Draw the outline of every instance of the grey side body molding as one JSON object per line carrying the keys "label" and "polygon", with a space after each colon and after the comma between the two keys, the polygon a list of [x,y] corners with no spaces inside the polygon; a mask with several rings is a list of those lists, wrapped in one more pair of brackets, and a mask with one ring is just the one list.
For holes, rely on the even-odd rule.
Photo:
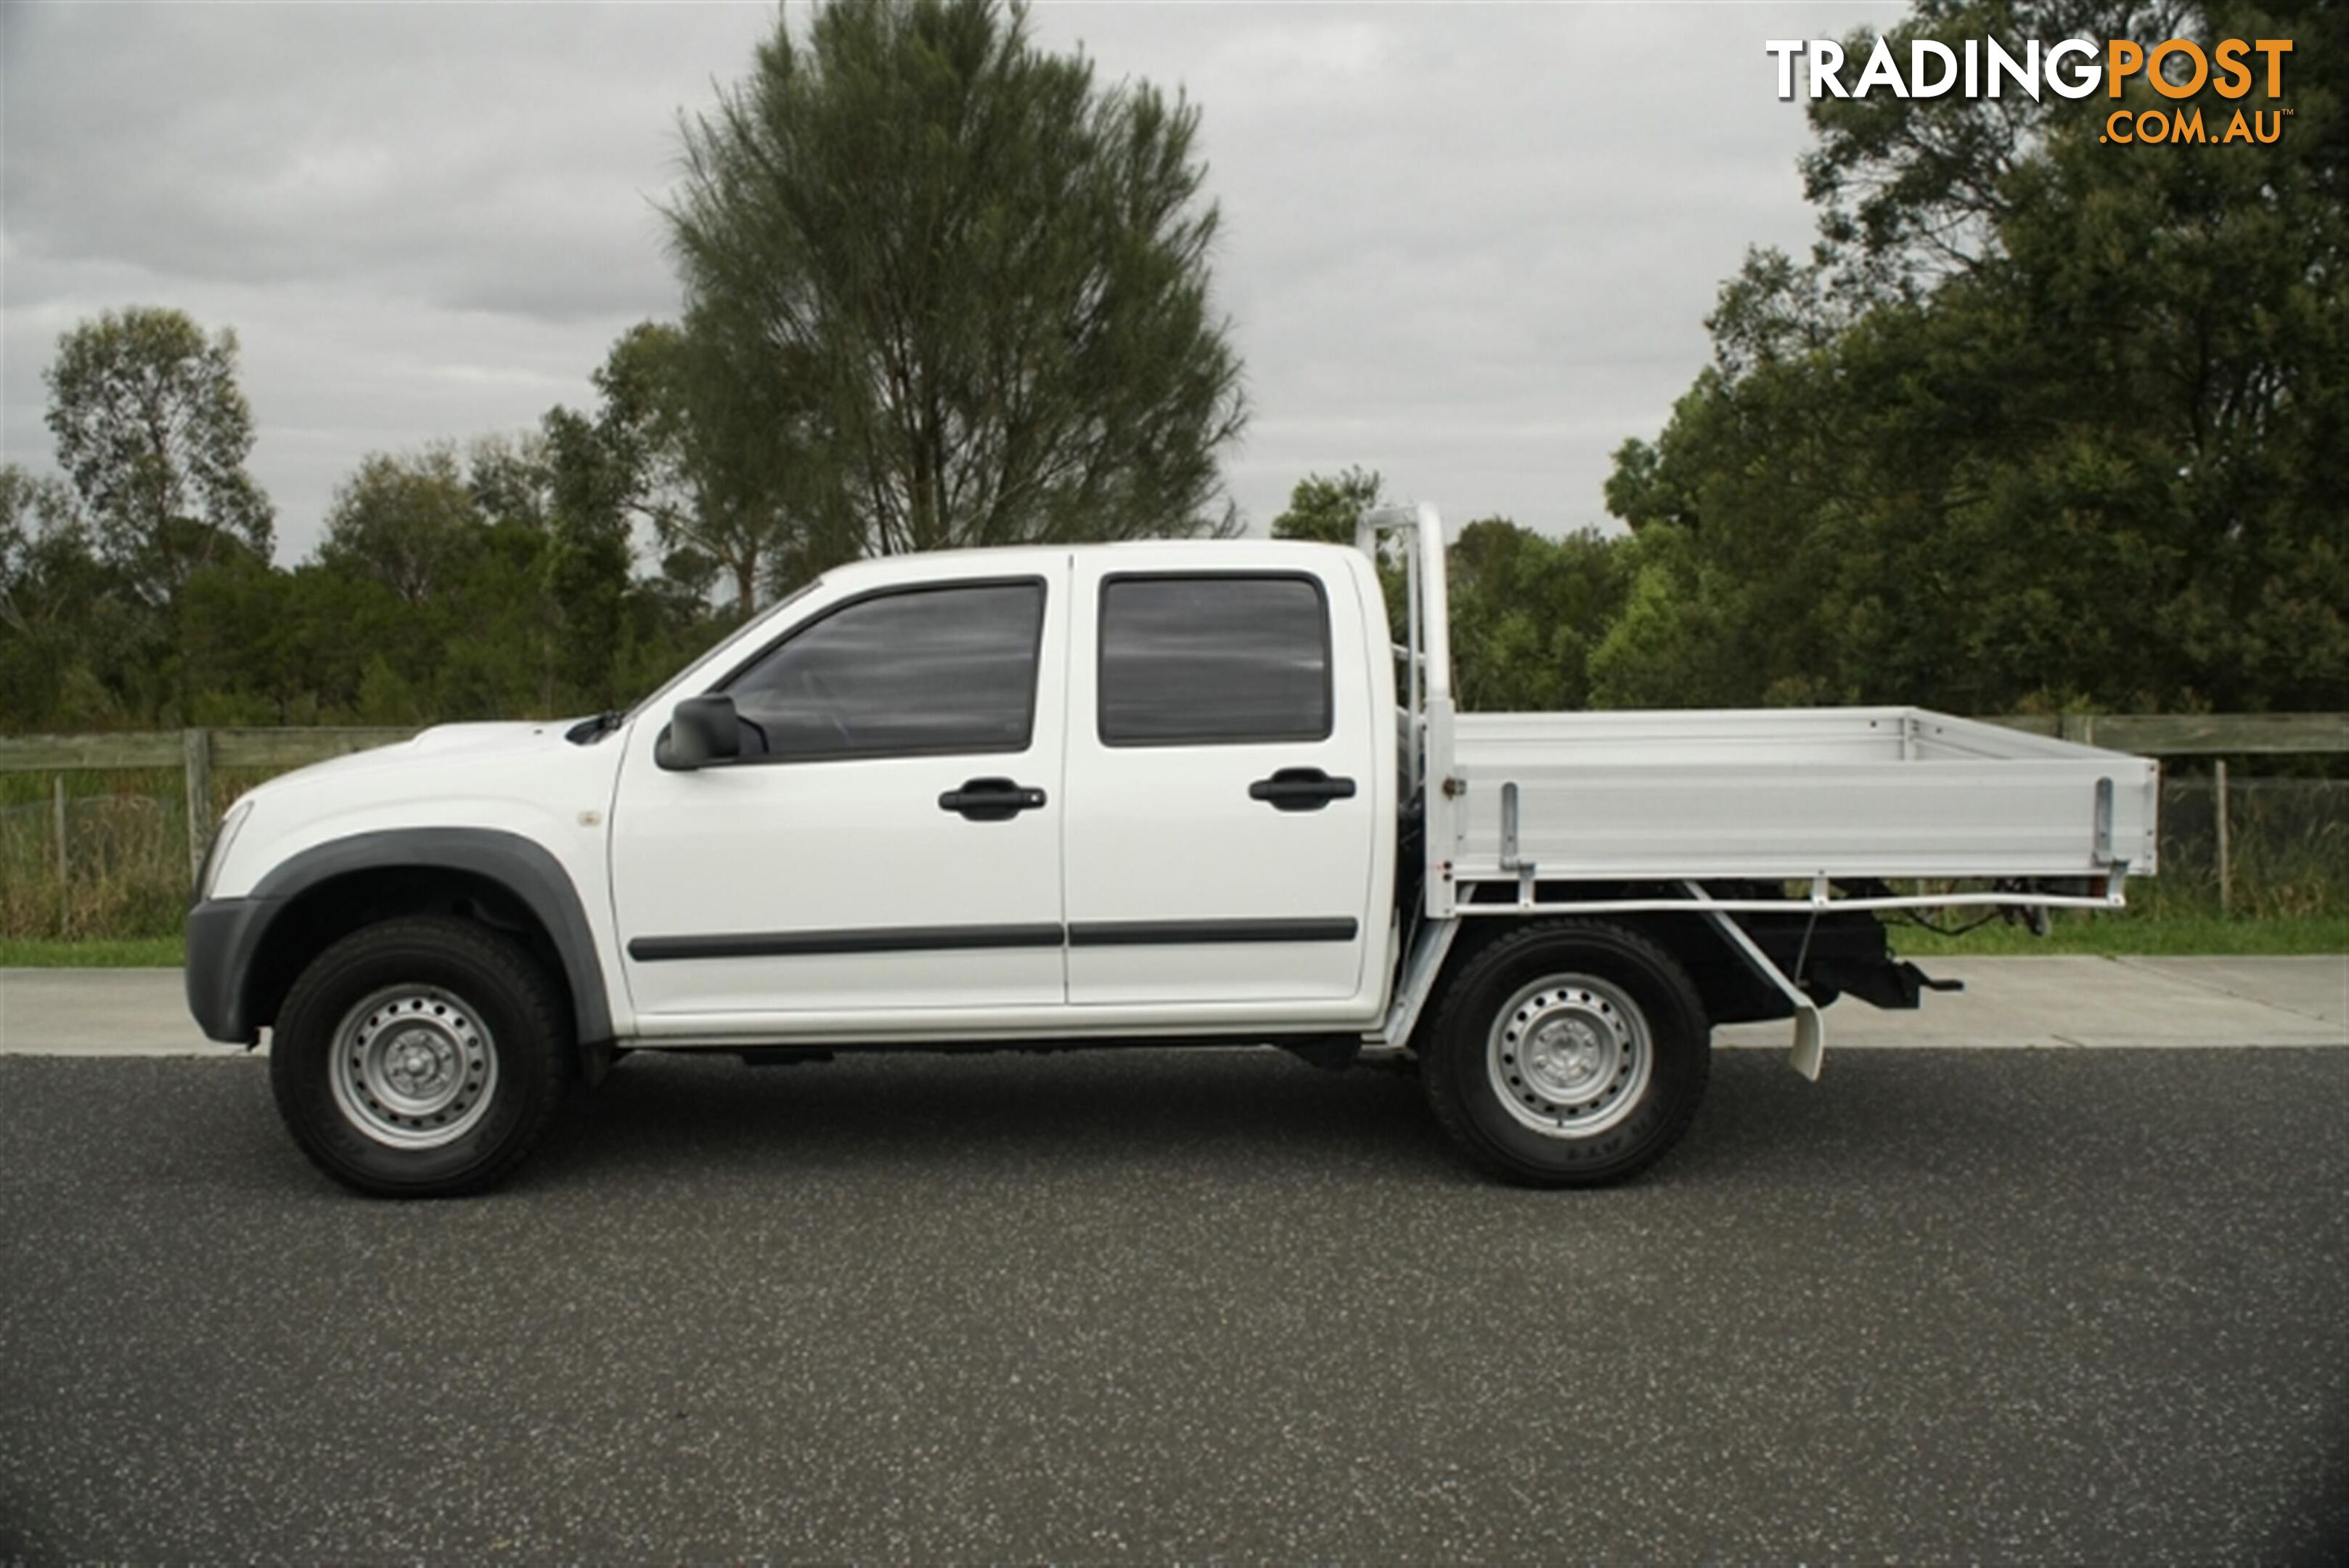
{"label": "grey side body molding", "polygon": [[[241,905],[209,967],[216,968],[207,990],[222,1003],[217,1022],[230,1033],[212,1037],[251,1039],[255,1028],[246,993],[253,964],[274,926],[294,900],[324,882],[359,871],[380,869],[452,870],[473,874],[497,884],[526,907],[545,929],[562,961],[581,1045],[608,1042],[614,1032],[600,961],[578,891],[561,864],[542,846],[519,835],[485,828],[421,827],[366,832],[317,846],[292,857],[263,876],[247,898],[199,906],[191,919],[191,933],[209,909]],[[195,943],[191,940],[190,994],[196,998]]]}

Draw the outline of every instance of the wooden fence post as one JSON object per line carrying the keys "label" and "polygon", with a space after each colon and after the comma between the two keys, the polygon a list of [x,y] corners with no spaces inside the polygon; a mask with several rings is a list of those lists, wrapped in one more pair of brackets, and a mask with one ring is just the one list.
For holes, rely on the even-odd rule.
{"label": "wooden fence post", "polygon": [[59,939],[69,937],[70,899],[68,883],[68,852],[67,792],[64,774],[53,774],[52,804],[54,836],[59,903]]}
{"label": "wooden fence post", "polygon": [[2214,804],[2219,902],[2222,918],[2230,914],[2231,888],[2229,773],[2227,761],[2222,758],[2214,761]]}
{"label": "wooden fence post", "polygon": [[191,728],[182,732],[191,883],[200,876],[203,858],[209,846],[212,826],[211,735],[209,730]]}

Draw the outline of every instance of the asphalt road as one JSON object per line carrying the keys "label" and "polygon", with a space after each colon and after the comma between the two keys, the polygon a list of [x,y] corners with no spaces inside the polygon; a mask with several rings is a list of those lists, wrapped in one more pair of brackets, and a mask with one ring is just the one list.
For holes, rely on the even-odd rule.
{"label": "asphalt road", "polygon": [[0,1560],[225,1558],[341,1560],[1164,1558],[1404,1560],[1986,1559],[2118,1563],[2338,1560],[2349,1529],[2349,1051],[1854,1052],[1808,1087],[1765,1053],[1724,1053],[1692,1141],[1642,1183],[1605,1193],[1537,1195],[1483,1184],[1451,1163],[1405,1080],[1234,1053],[875,1060],[750,1071],[727,1062],[632,1059],[503,1191],[465,1202],[396,1206],[350,1198],[313,1174],[276,1128],[257,1064],[205,1060],[0,1060]]}

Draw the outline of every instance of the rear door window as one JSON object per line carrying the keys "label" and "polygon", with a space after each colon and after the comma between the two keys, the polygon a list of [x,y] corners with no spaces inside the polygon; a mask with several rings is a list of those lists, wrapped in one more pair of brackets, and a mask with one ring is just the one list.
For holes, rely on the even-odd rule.
{"label": "rear door window", "polygon": [[1302,575],[1136,576],[1109,577],[1102,588],[1098,731],[1103,743],[1114,746],[1241,743],[1323,740],[1331,733],[1330,639],[1328,607],[1320,581]]}

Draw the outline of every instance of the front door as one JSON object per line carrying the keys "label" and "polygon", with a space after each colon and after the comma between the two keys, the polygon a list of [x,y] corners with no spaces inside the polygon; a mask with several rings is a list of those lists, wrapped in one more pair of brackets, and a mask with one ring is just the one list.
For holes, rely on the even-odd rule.
{"label": "front door", "polygon": [[1062,682],[1038,679],[1064,663],[1066,572],[1008,577],[983,574],[983,557],[957,575],[823,603],[711,689],[731,695],[741,721],[741,757],[686,773],[663,769],[654,754],[664,715],[648,713],[633,732],[615,809],[613,849],[616,912],[632,1000],[647,1018],[705,1017],[722,1034],[727,1016],[869,1014],[925,1009],[1057,1006],[1065,1002],[1061,882]]}

